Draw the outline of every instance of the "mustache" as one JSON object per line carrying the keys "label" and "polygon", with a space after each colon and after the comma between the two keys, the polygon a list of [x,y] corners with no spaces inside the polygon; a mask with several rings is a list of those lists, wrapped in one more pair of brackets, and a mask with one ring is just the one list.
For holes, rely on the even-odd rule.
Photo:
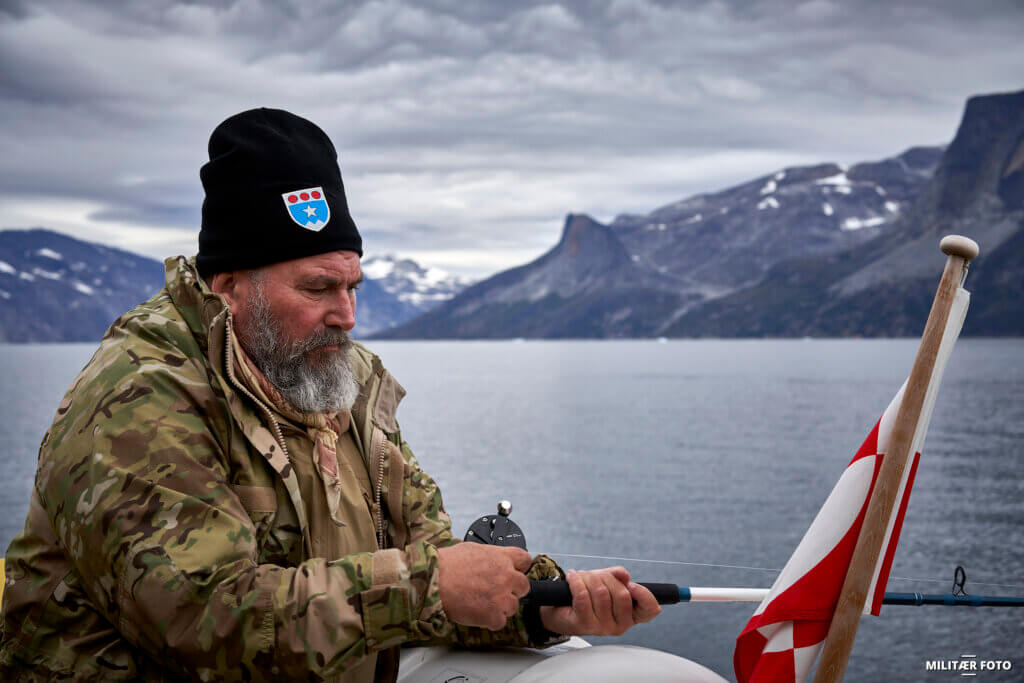
{"label": "mustache", "polygon": [[325,346],[337,345],[343,353],[347,353],[352,345],[351,337],[346,331],[338,329],[322,328],[303,340],[298,340],[292,347],[288,356],[289,360],[298,358],[309,352]]}

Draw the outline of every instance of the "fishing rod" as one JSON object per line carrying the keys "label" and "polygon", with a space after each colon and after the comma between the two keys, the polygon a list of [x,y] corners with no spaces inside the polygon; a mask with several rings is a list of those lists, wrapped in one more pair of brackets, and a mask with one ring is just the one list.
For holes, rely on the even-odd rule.
{"label": "fishing rod", "polygon": [[[885,592],[882,605],[922,606],[929,605],[976,607],[1024,607],[1024,597],[970,595],[965,591],[966,571],[958,565],[954,573],[952,592],[943,594],[925,594],[917,592]],[[684,586],[668,583],[638,582],[642,586],[647,588],[661,605],[689,602],[747,602],[760,603],[769,595],[769,588],[704,587]],[[471,525],[465,536],[465,540],[482,544],[526,548],[525,537],[520,527],[509,518],[512,508],[511,502],[502,499],[497,506],[497,514],[481,517]],[[531,591],[520,601],[537,606],[568,606],[572,604],[571,590],[566,580],[530,580]]]}
{"label": "fishing rod", "polygon": [[[667,583],[653,583],[637,582],[650,591],[661,605],[685,602],[761,602],[769,593],[770,589],[764,588],[701,587],[683,586]],[[930,605],[979,607],[1024,607],[1024,597],[961,595],[951,593],[936,594],[885,592],[882,604],[911,606]],[[532,581],[530,593],[521,600],[536,606],[568,606],[572,604],[572,597],[568,582],[562,580]]]}

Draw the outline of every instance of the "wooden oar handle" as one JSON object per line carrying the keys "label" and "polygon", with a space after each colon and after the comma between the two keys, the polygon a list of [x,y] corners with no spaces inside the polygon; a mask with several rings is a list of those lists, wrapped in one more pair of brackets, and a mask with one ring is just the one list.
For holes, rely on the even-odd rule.
{"label": "wooden oar handle", "polygon": [[[530,580],[531,592],[521,600],[539,606],[568,606],[572,604],[572,596],[568,583],[563,580],[546,581]],[[648,589],[654,596],[659,604],[674,604],[680,602],[680,590],[678,585],[666,583],[640,583],[638,584]]]}

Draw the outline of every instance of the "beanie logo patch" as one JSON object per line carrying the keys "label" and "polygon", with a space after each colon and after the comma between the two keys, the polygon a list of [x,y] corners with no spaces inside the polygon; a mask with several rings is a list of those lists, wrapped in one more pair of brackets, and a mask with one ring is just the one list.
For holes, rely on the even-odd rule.
{"label": "beanie logo patch", "polygon": [[319,231],[330,221],[330,210],[322,187],[312,187],[281,194],[290,217],[298,226],[314,231]]}

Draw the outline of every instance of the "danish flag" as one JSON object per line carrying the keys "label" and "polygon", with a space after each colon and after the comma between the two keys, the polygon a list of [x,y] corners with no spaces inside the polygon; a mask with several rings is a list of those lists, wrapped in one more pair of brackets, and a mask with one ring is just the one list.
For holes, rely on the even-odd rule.
{"label": "danish flag", "polygon": [[[905,382],[849,464],[791,557],[738,638],[734,654],[734,669],[739,683],[803,681],[811,671],[827,635],[879,471],[888,446],[893,427],[906,387]],[[961,287],[955,296],[911,444],[912,456],[908,459],[869,591],[864,613],[879,614],[932,409],[945,366],[960,331],[969,301],[969,293]]]}

